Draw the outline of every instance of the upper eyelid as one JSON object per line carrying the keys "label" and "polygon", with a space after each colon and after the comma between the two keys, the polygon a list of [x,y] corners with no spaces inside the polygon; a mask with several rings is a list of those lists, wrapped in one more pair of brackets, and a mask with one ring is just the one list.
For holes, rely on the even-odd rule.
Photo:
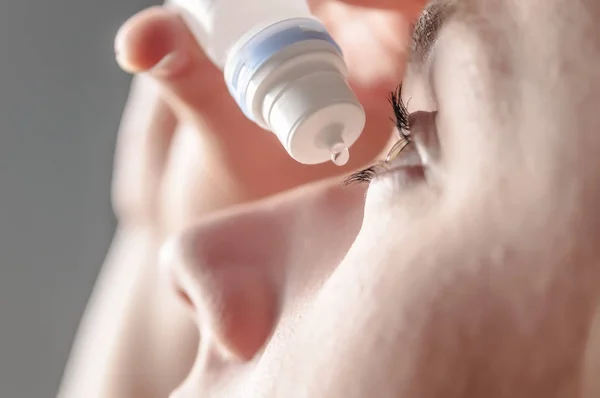
{"label": "upper eyelid", "polygon": [[414,111],[408,114],[408,121],[410,126],[414,126],[420,115],[424,111]]}
{"label": "upper eyelid", "polygon": [[424,163],[431,165],[430,160],[438,157],[440,143],[438,139],[438,131],[437,124],[438,110],[433,111],[416,111],[411,114],[411,118],[413,122],[412,136],[414,145],[418,148]]}
{"label": "upper eyelid", "polygon": [[430,111],[420,110],[412,112],[409,116],[409,120],[414,131],[410,132],[414,133],[413,137],[418,134],[423,132],[419,131],[421,126],[427,125],[435,121],[438,111]]}

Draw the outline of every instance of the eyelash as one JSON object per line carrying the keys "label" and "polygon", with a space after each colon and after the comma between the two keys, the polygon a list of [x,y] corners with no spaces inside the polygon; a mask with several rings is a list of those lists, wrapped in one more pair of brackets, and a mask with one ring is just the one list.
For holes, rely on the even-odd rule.
{"label": "eyelash", "polygon": [[394,118],[392,119],[396,126],[400,138],[394,145],[384,160],[380,161],[365,169],[348,176],[344,181],[344,185],[351,185],[357,183],[369,183],[379,174],[386,170],[388,163],[399,155],[412,141],[410,133],[411,129],[407,107],[403,102],[401,97],[402,89],[402,84],[400,84],[395,91],[390,93],[389,102],[393,108]]}

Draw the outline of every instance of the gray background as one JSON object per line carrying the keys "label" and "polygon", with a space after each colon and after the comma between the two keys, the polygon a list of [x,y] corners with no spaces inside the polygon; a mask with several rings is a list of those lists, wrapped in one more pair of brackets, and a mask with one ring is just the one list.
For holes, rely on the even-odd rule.
{"label": "gray background", "polygon": [[109,201],[109,189],[113,150],[119,119],[127,94],[130,78],[119,70],[113,59],[113,38],[120,24],[136,11],[157,2],[150,0],[97,1],[93,0],[14,0],[0,2],[0,341],[0,398],[47,398],[55,396],[74,334],[112,235],[114,224]]}

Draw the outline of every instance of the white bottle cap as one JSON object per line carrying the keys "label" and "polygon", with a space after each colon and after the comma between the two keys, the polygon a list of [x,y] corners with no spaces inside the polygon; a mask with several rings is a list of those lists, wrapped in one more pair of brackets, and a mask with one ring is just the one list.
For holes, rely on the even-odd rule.
{"label": "white bottle cap", "polygon": [[311,73],[291,81],[280,90],[276,87],[272,88],[264,100],[263,111],[264,118],[268,126],[278,137],[290,155],[300,163],[315,164],[329,161],[337,145],[342,145],[348,148],[358,139],[365,125],[365,113],[347,84],[343,75],[336,71],[325,70]]}
{"label": "white bottle cap", "polygon": [[246,115],[262,127],[275,133],[292,158],[303,164],[317,164],[333,160],[340,165],[347,161],[347,151],[360,136],[366,121],[364,110],[349,86],[346,78],[347,70],[339,47],[327,33],[320,22],[310,19],[295,19],[280,22],[260,31],[249,39],[243,38],[244,44],[232,49],[225,68],[226,80],[232,94]]}

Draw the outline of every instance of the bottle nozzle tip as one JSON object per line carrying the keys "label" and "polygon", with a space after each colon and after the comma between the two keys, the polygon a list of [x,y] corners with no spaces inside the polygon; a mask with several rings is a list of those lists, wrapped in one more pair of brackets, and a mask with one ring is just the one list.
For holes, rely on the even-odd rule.
{"label": "bottle nozzle tip", "polygon": [[331,160],[335,165],[340,166],[345,166],[348,162],[350,157],[349,150],[345,144],[342,142],[336,144],[332,146],[330,150],[331,156]]}

